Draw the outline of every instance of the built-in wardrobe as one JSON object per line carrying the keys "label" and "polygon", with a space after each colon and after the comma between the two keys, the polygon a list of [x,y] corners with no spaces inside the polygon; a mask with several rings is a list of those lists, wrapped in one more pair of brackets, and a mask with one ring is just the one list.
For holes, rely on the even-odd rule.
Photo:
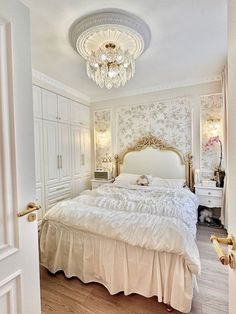
{"label": "built-in wardrobe", "polygon": [[33,86],[34,124],[35,148],[36,182],[36,201],[42,206],[39,216],[39,224],[46,211],[58,202],[62,200],[77,196],[82,191],[90,187],[91,171],[91,152],[90,129],[90,112],[89,107],[69,99],[37,86]]}

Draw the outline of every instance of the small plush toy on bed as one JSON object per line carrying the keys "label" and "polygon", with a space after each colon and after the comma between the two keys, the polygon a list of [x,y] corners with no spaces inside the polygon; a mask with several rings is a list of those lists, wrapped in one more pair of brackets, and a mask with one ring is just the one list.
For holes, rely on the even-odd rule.
{"label": "small plush toy on bed", "polygon": [[147,176],[146,175],[142,175],[137,179],[136,183],[139,185],[144,186],[148,186],[149,185],[149,181]]}

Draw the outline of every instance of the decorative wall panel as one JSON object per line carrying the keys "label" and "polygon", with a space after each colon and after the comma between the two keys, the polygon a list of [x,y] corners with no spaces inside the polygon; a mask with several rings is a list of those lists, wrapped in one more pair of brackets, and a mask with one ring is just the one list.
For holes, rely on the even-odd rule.
{"label": "decorative wall panel", "polygon": [[17,219],[16,212],[17,208],[16,203],[16,179],[15,175],[16,171],[15,154],[14,155],[15,147],[14,118],[13,105],[11,99],[13,99],[12,90],[12,78],[11,73],[12,65],[10,44],[12,35],[10,26],[0,19],[0,67],[1,71],[0,86],[0,93],[1,97],[0,106],[0,260],[15,252],[18,248],[17,233],[16,221]]}
{"label": "decorative wall panel", "polygon": [[191,130],[192,110],[190,103],[186,97],[182,97],[160,102],[154,102],[146,104],[134,105],[127,107],[120,107],[117,111],[117,152],[121,151],[138,139],[149,132],[161,140],[168,145],[174,146],[184,154],[191,152],[191,144],[192,134]]}
{"label": "decorative wall panel", "polygon": [[[223,134],[223,103],[222,94],[215,94],[211,95],[201,96],[201,158],[201,171],[212,171],[219,166],[220,156],[220,143],[216,143],[208,148],[205,147],[210,138],[218,136],[224,145],[224,141]],[[215,126],[211,127],[212,122],[216,121]]]}
{"label": "decorative wall panel", "polygon": [[21,273],[18,271],[7,278],[3,281],[0,282],[0,306],[1,314],[16,314],[23,313],[22,311],[20,299],[21,292],[20,277]]}
{"label": "decorative wall panel", "polygon": [[110,168],[112,164],[108,163],[103,163],[103,159],[109,157],[107,158],[112,157],[112,153],[111,132],[111,110],[100,110],[94,112],[94,130],[95,152],[95,167],[98,168]]}

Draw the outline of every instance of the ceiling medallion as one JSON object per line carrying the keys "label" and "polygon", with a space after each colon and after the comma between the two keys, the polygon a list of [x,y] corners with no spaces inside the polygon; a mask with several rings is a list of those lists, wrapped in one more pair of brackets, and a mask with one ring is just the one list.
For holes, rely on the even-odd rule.
{"label": "ceiling medallion", "polygon": [[151,36],[150,31],[146,23],[139,18],[127,12],[113,9],[104,11],[99,11],[75,21],[71,27],[69,35],[71,44],[75,51],[81,55],[86,61],[87,75],[101,88],[105,87],[110,90],[113,86],[117,88],[125,85],[127,81],[133,77],[135,72],[135,60],[146,50],[149,45]]}

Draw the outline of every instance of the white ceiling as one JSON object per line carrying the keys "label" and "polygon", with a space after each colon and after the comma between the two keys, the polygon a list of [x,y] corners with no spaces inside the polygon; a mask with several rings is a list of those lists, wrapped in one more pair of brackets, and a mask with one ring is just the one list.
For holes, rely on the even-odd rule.
{"label": "white ceiling", "polygon": [[[226,61],[227,51],[227,0],[100,0],[22,0],[22,2],[30,8],[32,28],[32,56],[33,68],[91,97],[91,101],[119,97],[142,91],[146,92],[179,85],[187,85],[196,82],[212,80],[220,73]],[[107,8],[116,8],[128,11],[140,17],[149,25],[152,35],[150,46],[136,62],[136,75],[129,81],[125,87],[110,90],[102,89],[87,77],[85,69],[85,62],[71,47],[68,37],[68,31],[72,23],[78,18],[91,12]]]}

